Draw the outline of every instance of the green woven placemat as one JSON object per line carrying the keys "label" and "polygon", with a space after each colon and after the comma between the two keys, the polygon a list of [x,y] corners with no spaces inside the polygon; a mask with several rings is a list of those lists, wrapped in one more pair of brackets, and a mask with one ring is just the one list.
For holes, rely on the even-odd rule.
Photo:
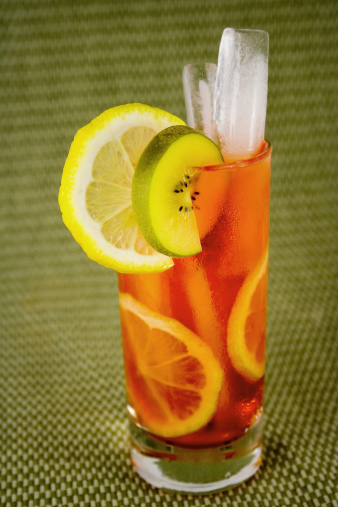
{"label": "green woven placemat", "polygon": [[[336,134],[337,130],[337,3],[333,1],[279,1],[191,0],[67,1],[1,0],[0,9],[1,114],[0,119],[1,166],[0,395],[0,506],[189,506],[214,505],[255,506],[338,506],[337,481],[337,220]],[[228,493],[195,497],[165,493],[144,483],[132,470],[127,448],[127,426],[115,274],[89,261],[63,226],[56,201],[62,169],[72,138],[77,129],[111,106],[139,100],[185,118],[181,74],[184,63],[216,60],[222,31],[227,26],[261,28],[269,31],[271,39],[267,136],[273,143],[268,342],[264,462],[258,474],[248,483]]]}

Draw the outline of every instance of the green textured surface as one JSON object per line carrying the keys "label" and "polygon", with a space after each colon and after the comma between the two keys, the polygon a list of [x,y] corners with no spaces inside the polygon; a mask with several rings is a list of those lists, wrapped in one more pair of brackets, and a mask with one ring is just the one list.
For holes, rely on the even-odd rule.
{"label": "green textured surface", "polygon": [[[0,0],[1,113],[0,118],[1,210],[0,221],[1,243],[0,304],[1,326],[0,361],[0,506],[211,506],[338,505],[337,480],[337,193],[337,5],[336,1],[283,1],[269,0],[248,2],[231,0],[113,1],[32,1]],[[182,65],[196,61],[216,61],[221,33],[225,26],[263,28],[271,34],[267,136],[274,144],[272,168],[271,237],[265,442],[264,464],[255,478],[232,492],[202,497],[169,495],[147,485],[133,472],[127,453],[127,428],[115,274],[89,261],[63,225],[56,200],[62,169],[74,132],[108,107],[132,101],[146,102],[185,118],[181,79]]]}

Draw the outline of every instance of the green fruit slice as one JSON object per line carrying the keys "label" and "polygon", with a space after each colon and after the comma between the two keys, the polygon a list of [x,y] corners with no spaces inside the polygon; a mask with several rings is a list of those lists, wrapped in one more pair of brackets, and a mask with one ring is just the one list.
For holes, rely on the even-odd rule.
{"label": "green fruit slice", "polygon": [[201,244],[193,208],[192,197],[194,186],[203,166],[220,164],[224,161],[216,144],[204,135],[187,126],[177,125],[163,130],[156,135],[148,145],[142,154],[135,170],[132,186],[132,203],[137,222],[142,234],[151,246],[159,252],[172,257],[184,257],[194,255],[201,252]]}

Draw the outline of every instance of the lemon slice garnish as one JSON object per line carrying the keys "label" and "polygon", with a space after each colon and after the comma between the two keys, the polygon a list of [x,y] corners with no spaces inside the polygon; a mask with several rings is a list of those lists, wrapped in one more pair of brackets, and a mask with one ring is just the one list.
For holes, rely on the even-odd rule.
{"label": "lemon slice garnish", "polygon": [[172,266],[173,262],[171,258],[154,250],[143,237],[136,222],[132,205],[131,190],[134,170],[143,151],[154,136],[163,129],[173,125],[184,124],[182,120],[162,110],[135,103],[109,109],[78,131],[71,146],[64,168],[59,195],[59,203],[64,222],[88,256],[98,263],[121,272],[145,272],[162,271]]}
{"label": "lemon slice garnish", "polygon": [[268,251],[267,249],[261,260],[246,278],[238,294],[230,315],[228,323],[227,348],[230,359],[235,369],[250,382],[254,382],[260,379],[264,375],[265,369],[266,314],[267,283]]}
{"label": "lemon slice garnish", "polygon": [[209,346],[198,336],[176,320],[152,311],[127,293],[120,293],[121,324],[123,333],[124,359],[126,378],[127,396],[140,424],[156,435],[168,438],[182,436],[200,429],[212,418],[216,410],[223,379],[223,371]]}

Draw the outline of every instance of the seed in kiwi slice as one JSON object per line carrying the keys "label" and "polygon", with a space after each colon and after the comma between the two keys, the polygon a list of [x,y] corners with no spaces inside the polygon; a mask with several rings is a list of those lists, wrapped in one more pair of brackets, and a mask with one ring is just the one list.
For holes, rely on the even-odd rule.
{"label": "seed in kiwi slice", "polygon": [[177,125],[168,128],[158,133],[148,145],[142,154],[135,170],[132,187],[132,203],[138,225],[144,237],[155,250],[171,257],[184,257],[194,255],[201,252],[201,244],[193,207],[195,197],[193,190],[201,171],[200,167],[220,164],[224,161],[216,144],[204,135],[187,126]]}

